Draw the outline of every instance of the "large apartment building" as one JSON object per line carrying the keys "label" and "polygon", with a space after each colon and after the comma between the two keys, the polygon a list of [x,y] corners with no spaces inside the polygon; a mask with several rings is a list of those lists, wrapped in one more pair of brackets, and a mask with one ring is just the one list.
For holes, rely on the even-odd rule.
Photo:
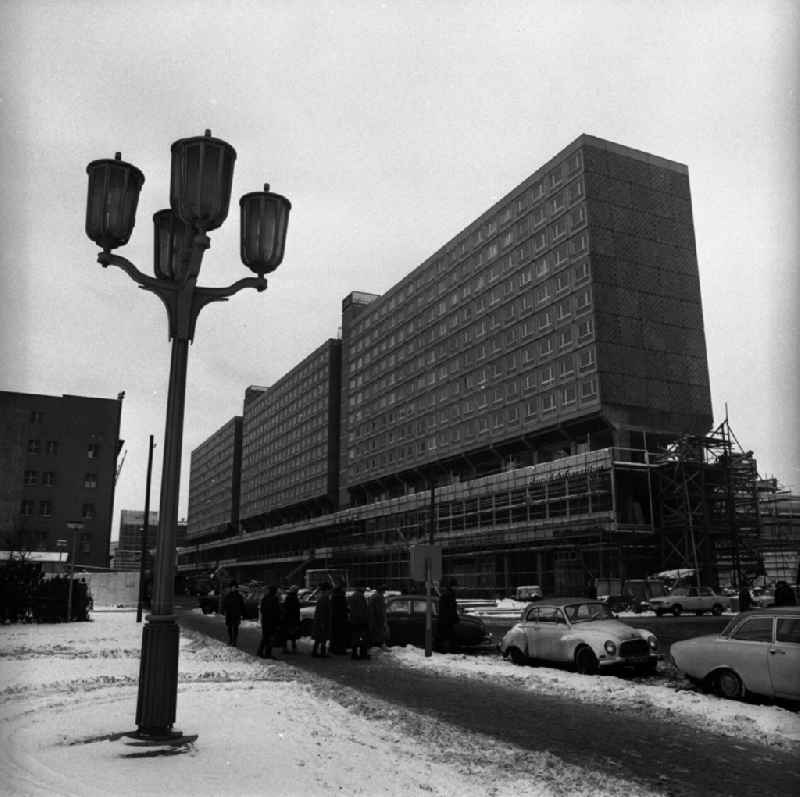
{"label": "large apartment building", "polygon": [[[227,566],[287,577],[313,562],[344,565],[362,580],[407,578],[408,546],[432,530],[444,547],[445,569],[469,584],[500,585],[525,577],[559,591],[584,584],[585,575],[644,569],[657,556],[659,512],[650,469],[659,466],[656,454],[681,435],[704,435],[713,424],[687,166],[583,134],[512,190],[382,296],[355,291],[343,300],[340,366],[318,352],[249,404],[244,413],[241,516],[244,533],[235,540],[210,542],[182,563],[184,570],[223,560]],[[330,414],[316,420],[308,390],[301,386],[315,375]],[[340,406],[332,404],[339,379]]]}
{"label": "large apartment building", "polygon": [[74,549],[76,564],[86,567],[107,568],[109,563],[109,551],[118,454],[123,442],[119,438],[123,393],[114,399],[70,395],[56,396],[0,391],[0,533],[4,538],[3,548],[8,550],[65,553],[71,561]]}

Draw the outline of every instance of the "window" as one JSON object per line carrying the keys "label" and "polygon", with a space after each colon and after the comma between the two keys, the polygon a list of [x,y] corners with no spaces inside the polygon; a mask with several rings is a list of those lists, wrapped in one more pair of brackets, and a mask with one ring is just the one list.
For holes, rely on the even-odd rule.
{"label": "window", "polygon": [[552,323],[551,313],[549,310],[540,314],[538,318],[538,327],[540,330],[549,327]]}
{"label": "window", "polygon": [[39,454],[41,449],[41,444],[40,440],[36,439],[28,439],[27,452],[33,454]]}
{"label": "window", "polygon": [[23,500],[21,504],[21,508],[20,513],[24,516],[32,516],[33,512],[34,502],[31,500]]}
{"label": "window", "polygon": [[559,373],[561,377],[563,377],[573,373],[574,371],[574,364],[572,356],[568,356],[560,360],[559,365]]}
{"label": "window", "polygon": [[59,448],[59,441],[49,440],[47,443],[46,450],[47,454],[57,455]]}
{"label": "window", "polygon": [[570,300],[563,300],[558,305],[557,316],[559,320],[566,318],[571,314]]}
{"label": "window", "polygon": [[39,514],[42,516],[48,517],[52,515],[52,505],[51,501],[47,500],[39,501]]}
{"label": "window", "polygon": [[86,488],[97,488],[97,474],[93,473],[86,473],[84,479],[83,486]]}
{"label": "window", "polygon": [[541,373],[541,377],[540,381],[542,386],[552,383],[554,379],[553,370],[553,366],[547,366],[542,369]]}
{"label": "window", "polygon": [[572,327],[567,327],[561,331],[560,336],[560,348],[567,348],[571,344],[572,340]]}
{"label": "window", "polygon": [[590,303],[591,297],[589,289],[587,288],[579,293],[577,297],[576,304],[578,309],[583,309],[588,307]]}
{"label": "window", "polygon": [[562,390],[562,405],[568,405],[576,402],[577,395],[577,389],[575,383],[565,386]]}
{"label": "window", "polygon": [[752,617],[744,621],[732,634],[732,638],[738,640],[768,643],[772,641],[772,637],[773,617]]}
{"label": "window", "polygon": [[43,418],[43,412],[34,410],[30,414],[30,423],[38,423],[42,422]]}
{"label": "window", "polygon": [[99,454],[99,444],[95,443],[91,443],[88,445],[87,456],[90,459],[97,459]]}
{"label": "window", "polygon": [[592,366],[595,360],[593,347],[582,350],[579,354],[579,368],[583,370]]}
{"label": "window", "polygon": [[592,335],[594,330],[593,327],[593,322],[590,318],[580,323],[578,327],[578,338],[584,338],[588,337]]}
{"label": "window", "polygon": [[551,411],[555,409],[556,405],[554,393],[549,393],[541,396],[541,408],[543,412]]}
{"label": "window", "polygon": [[791,617],[787,618],[779,618],[777,623],[776,642],[784,642],[800,644],[800,618],[796,617],[794,618]]}
{"label": "window", "polygon": [[26,470],[24,473],[24,485],[34,485],[38,483],[38,471],[30,470]]}
{"label": "window", "polygon": [[549,337],[540,341],[539,346],[539,354],[543,357],[551,354],[553,350],[552,343],[551,339]]}
{"label": "window", "polygon": [[597,392],[597,384],[595,378],[591,378],[581,383],[581,398],[589,398],[595,396]]}
{"label": "window", "polygon": [[91,503],[87,503],[82,505],[82,513],[81,515],[83,519],[92,519],[96,517],[96,512],[95,505]]}
{"label": "window", "polygon": [[46,486],[54,486],[56,482],[55,477],[55,472],[44,472],[42,475],[42,484]]}

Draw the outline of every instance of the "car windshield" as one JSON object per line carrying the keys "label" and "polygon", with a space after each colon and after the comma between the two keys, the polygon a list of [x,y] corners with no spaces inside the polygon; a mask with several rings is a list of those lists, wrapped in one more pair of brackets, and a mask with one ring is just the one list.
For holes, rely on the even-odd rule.
{"label": "car windshield", "polygon": [[564,612],[570,622],[575,623],[586,621],[592,621],[613,619],[614,616],[610,609],[604,603],[598,602],[587,602],[564,606]]}

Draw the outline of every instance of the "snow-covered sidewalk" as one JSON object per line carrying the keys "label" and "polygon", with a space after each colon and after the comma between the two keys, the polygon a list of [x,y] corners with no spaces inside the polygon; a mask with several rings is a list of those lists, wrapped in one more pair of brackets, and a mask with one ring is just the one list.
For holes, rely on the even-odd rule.
{"label": "snow-covered sidewalk", "polygon": [[[640,785],[564,763],[551,753],[533,754],[450,726],[309,675],[285,663],[267,663],[197,633],[182,633],[177,728],[200,737],[180,755],[137,757],[118,735],[133,730],[142,626],[135,623],[135,612],[95,612],[91,623],[0,626],[0,666],[3,678],[0,699],[0,779],[4,793],[19,795],[217,795],[221,794],[326,795],[337,792],[367,795],[496,795],[651,794]],[[379,652],[401,666],[434,667],[460,676],[511,680],[524,688],[573,695],[631,709],[670,713],[717,730],[734,723],[767,743],[800,750],[800,718],[780,708],[726,704],[712,697],[627,682],[611,677],[593,679],[551,669],[516,668],[496,658],[435,655],[427,660],[419,649],[408,648]]]}

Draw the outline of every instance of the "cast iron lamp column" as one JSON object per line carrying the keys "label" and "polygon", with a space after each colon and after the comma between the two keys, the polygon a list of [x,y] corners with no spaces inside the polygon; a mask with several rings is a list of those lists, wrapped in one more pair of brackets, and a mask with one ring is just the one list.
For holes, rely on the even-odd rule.
{"label": "cast iron lamp column", "polygon": [[122,161],[119,153],[112,159],[94,161],[87,166],[89,178],[86,223],[87,236],[104,249],[97,257],[103,268],[112,265],[121,268],[142,288],[157,295],[166,306],[172,349],[165,429],[158,532],[154,568],[151,612],[143,629],[136,722],[140,736],[169,737],[175,721],[178,673],[179,630],[173,611],[176,535],[188,351],[200,310],[210,302],[225,301],[243,288],[267,289],[265,275],[282,263],[290,204],[286,198],[269,192],[269,187],[241,197],[241,260],[259,276],[242,279],[223,289],[196,286],[204,252],[211,245],[207,233],[219,227],[227,217],[236,153],[232,146],[206,132],[205,136],[183,139],[172,144],[170,209],[154,213],[154,278],[141,273],[129,260],[110,252],[128,242],[135,223],[135,213],[144,176],[138,168]]}

